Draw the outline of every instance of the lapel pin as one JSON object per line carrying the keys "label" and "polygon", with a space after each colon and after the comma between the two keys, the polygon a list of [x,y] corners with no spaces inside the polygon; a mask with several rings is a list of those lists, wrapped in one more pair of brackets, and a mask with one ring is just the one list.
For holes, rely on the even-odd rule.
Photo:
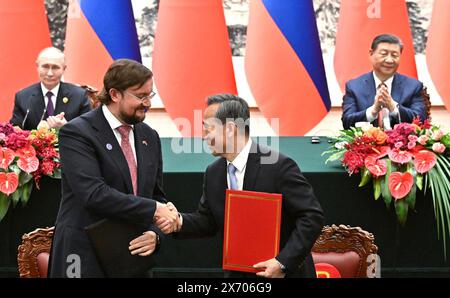
{"label": "lapel pin", "polygon": [[69,99],[66,97],[63,98],[63,103],[66,104],[69,102]]}
{"label": "lapel pin", "polygon": [[148,144],[146,140],[143,140],[142,143],[146,146],[148,146]]}
{"label": "lapel pin", "polygon": [[109,142],[108,144],[107,142],[106,147],[109,151],[111,151],[113,147],[112,146]]}

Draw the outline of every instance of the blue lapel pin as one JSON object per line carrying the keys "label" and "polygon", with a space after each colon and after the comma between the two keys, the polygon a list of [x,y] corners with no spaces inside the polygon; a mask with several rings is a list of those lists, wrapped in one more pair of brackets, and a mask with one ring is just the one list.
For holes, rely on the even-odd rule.
{"label": "blue lapel pin", "polygon": [[107,150],[111,151],[113,147],[112,146],[110,143],[107,143],[106,146]]}

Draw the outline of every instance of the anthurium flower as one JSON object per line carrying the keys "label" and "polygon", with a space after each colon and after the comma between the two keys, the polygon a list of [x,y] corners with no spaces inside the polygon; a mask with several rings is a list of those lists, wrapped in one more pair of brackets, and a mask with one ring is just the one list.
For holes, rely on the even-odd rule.
{"label": "anthurium flower", "polygon": [[414,166],[417,172],[421,173],[422,174],[427,172],[432,168],[435,166],[436,162],[437,161],[436,156],[433,152],[427,150],[423,150],[415,154],[414,159]]}
{"label": "anthurium flower", "polygon": [[8,173],[2,172],[0,172],[0,191],[6,194],[6,195],[10,195],[12,193],[17,189],[19,181],[18,175],[13,172]]}
{"label": "anthurium flower", "polygon": [[410,152],[397,149],[392,149],[394,150],[389,151],[388,155],[391,160],[397,163],[403,164],[407,163],[412,159],[412,155]]}
{"label": "anthurium flower", "polygon": [[11,164],[15,157],[15,154],[13,150],[3,147],[0,151],[0,168],[2,168],[6,170],[10,164]]}
{"label": "anthurium flower", "polygon": [[375,156],[367,156],[365,160],[365,166],[370,172],[373,176],[378,177],[385,175],[387,171],[387,166],[385,161],[377,159]]}
{"label": "anthurium flower", "polygon": [[388,186],[392,196],[393,197],[397,200],[406,197],[406,196],[410,191],[414,183],[414,179],[411,173],[407,172],[403,173],[399,172],[393,172],[389,177],[388,182]]}
{"label": "anthurium flower", "polygon": [[390,148],[389,146],[382,146],[380,147],[372,147],[371,149],[375,152],[374,157],[375,155],[378,159],[381,158],[386,157],[384,156],[388,155]]}
{"label": "anthurium flower", "polygon": [[39,160],[36,156],[32,156],[30,157],[21,157],[17,162],[17,164],[21,170],[27,173],[31,173],[37,170],[39,166]]}
{"label": "anthurium flower", "polygon": [[22,157],[26,158],[36,156],[36,152],[33,146],[29,146],[21,148],[17,150],[16,151],[16,156],[20,157],[18,158]]}

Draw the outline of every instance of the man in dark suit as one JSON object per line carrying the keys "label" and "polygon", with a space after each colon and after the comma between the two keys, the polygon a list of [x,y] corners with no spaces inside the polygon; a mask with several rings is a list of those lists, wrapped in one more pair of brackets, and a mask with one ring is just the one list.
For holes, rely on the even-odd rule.
{"label": "man in dark suit", "polygon": [[[209,165],[205,172],[203,194],[196,212],[190,213],[181,213],[177,221],[177,226],[172,226],[162,218],[156,222],[165,234],[176,230],[176,238],[194,238],[212,236],[218,233],[223,234],[224,225],[225,193],[227,188],[234,189],[283,194],[280,248],[280,253],[274,258],[255,264],[256,268],[263,269],[257,275],[265,277],[315,277],[315,271],[310,251],[323,226],[323,213],[320,205],[314,194],[311,186],[302,174],[296,163],[290,158],[255,143],[249,138],[249,119],[250,115],[248,105],[242,98],[232,95],[225,94],[208,97],[208,106],[205,110],[203,136],[211,150],[213,155],[222,157]],[[254,274],[229,271],[225,273],[227,277],[255,277]],[[170,205],[175,210],[176,206]]]}
{"label": "man in dark suit", "polygon": [[129,250],[132,255],[147,256],[153,253],[157,246],[159,229],[153,224],[154,218],[165,218],[170,222],[175,223],[176,215],[172,213],[165,203],[165,197],[162,185],[162,160],[160,139],[157,132],[142,122],[150,105],[150,99],[154,96],[153,87],[152,72],[141,64],[131,60],[121,59],[116,61],[109,67],[104,79],[104,88],[99,98],[103,105],[71,121],[62,127],[59,134],[62,175],[62,199],[56,223],[51,256],[50,277],[100,277],[104,275],[84,228],[104,218],[120,220],[140,226],[146,230],[143,235],[130,242]]}
{"label": "man in dark suit", "polygon": [[426,118],[426,110],[422,94],[423,86],[421,82],[415,79],[396,73],[399,66],[403,46],[401,41],[397,36],[386,34],[376,36],[372,43],[370,53],[370,60],[373,66],[373,71],[347,82],[345,94],[343,100],[343,111],[342,120],[344,129],[348,129],[353,126],[358,122],[369,122],[376,126],[381,126],[388,130],[400,122],[412,122],[415,117],[419,116],[423,122]]}
{"label": "man in dark suit", "polygon": [[15,103],[12,117],[10,121],[13,125],[17,125],[26,130],[36,129],[41,120],[47,120],[50,127],[60,127],[72,119],[90,110],[90,105],[87,97],[86,90],[72,84],[60,82],[66,68],[65,57],[63,52],[56,48],[51,47],[43,50],[39,54],[36,62],[40,83],[32,85],[16,93],[15,98]]}

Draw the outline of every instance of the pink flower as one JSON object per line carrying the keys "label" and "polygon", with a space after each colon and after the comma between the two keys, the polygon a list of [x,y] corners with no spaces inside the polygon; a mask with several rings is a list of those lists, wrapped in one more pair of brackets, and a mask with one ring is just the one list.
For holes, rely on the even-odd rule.
{"label": "pink flower", "polygon": [[432,150],[437,153],[443,153],[446,149],[445,145],[439,142],[435,143],[434,143],[432,147]]}
{"label": "pink flower", "polygon": [[415,141],[411,141],[409,142],[408,143],[407,149],[408,148],[410,150],[414,148],[416,144],[416,142]]}
{"label": "pink flower", "polygon": [[408,138],[409,141],[412,142],[416,142],[418,139],[419,138],[415,135],[409,135]]}
{"label": "pink flower", "polygon": [[394,147],[398,149],[402,147],[403,146],[403,142],[396,142],[394,146]]}
{"label": "pink flower", "polygon": [[436,141],[439,141],[444,135],[443,131],[439,129],[434,131],[433,131],[432,135],[432,139]]}
{"label": "pink flower", "polygon": [[429,136],[427,135],[422,135],[418,138],[418,142],[422,145],[426,145],[427,141],[429,140]]}

